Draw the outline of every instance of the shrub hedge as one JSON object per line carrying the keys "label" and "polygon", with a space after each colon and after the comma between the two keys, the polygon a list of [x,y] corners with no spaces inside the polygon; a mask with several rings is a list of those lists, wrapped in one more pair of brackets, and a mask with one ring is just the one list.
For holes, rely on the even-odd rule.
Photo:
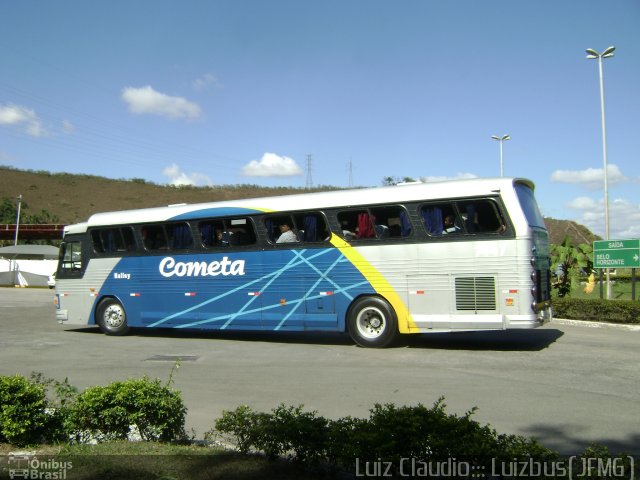
{"label": "shrub hedge", "polygon": [[[349,474],[360,465],[389,465],[391,474],[404,476],[403,461],[412,459],[422,462],[445,462],[456,459],[476,468],[488,468],[492,461],[511,462],[516,459],[554,460],[559,456],[533,439],[522,436],[499,434],[488,425],[482,425],[471,418],[475,408],[461,416],[446,413],[442,397],[430,409],[422,405],[413,406],[375,405],[366,419],[348,417],[330,420],[298,407],[280,405],[268,413],[253,411],[249,406],[241,406],[232,411],[225,411],[205,438],[221,437],[234,442],[242,453],[259,452],[271,459],[287,457],[301,463],[305,467],[318,467]],[[186,411],[179,392],[160,382],[146,377],[89,388],[80,394],[66,381],[44,380],[37,374],[31,380],[15,375],[0,377],[0,443],[8,442],[16,446],[26,446],[41,443],[120,439],[130,439],[132,427],[143,440],[164,441],[186,440],[184,425]],[[585,455],[609,458],[607,447],[595,445],[585,450]],[[55,398],[49,399],[47,395],[50,386],[54,386]]]}
{"label": "shrub hedge", "polygon": [[[128,438],[137,435],[143,440],[162,441],[181,441],[187,438],[184,427],[186,412],[180,393],[161,383],[158,379],[152,380],[146,377],[87,388],[84,392],[77,394],[77,390],[66,382],[62,383],[44,379],[36,374],[30,379],[17,375],[11,376],[0,376],[0,443],[10,443],[17,446],[73,441],[82,442],[90,440],[102,441]],[[47,398],[47,388],[53,384],[55,392],[54,398]]]}
{"label": "shrub hedge", "polygon": [[319,416],[314,412],[303,412],[301,407],[288,407],[280,405],[269,413],[255,412],[247,406],[242,406],[233,411],[225,411],[208,436],[218,435],[237,444],[242,452],[257,451],[270,457],[283,456],[308,464],[326,463],[340,469],[353,470],[356,458],[361,465],[383,462],[392,465],[396,474],[403,459],[418,459],[425,462],[446,460],[453,458],[466,461],[478,466],[487,466],[493,457],[507,459],[530,457],[542,460],[555,458],[556,454],[532,439],[514,435],[500,435],[488,425],[481,425],[471,418],[473,410],[461,416],[446,413],[444,401],[440,399],[430,409],[422,405],[415,406],[375,405],[368,419],[346,417],[336,420],[329,420]]}
{"label": "shrub hedge", "polygon": [[90,387],[80,394],[70,412],[70,422],[71,432],[80,442],[88,437],[103,441],[119,439],[123,440],[137,434],[144,440],[159,441],[170,441],[183,440],[187,437],[184,429],[186,410],[179,393],[162,384],[159,379],[152,380],[145,376],[141,379],[131,379],[123,382],[117,381],[105,386]]}
{"label": "shrub hedge", "polygon": [[552,303],[555,317],[559,318],[629,324],[640,324],[640,302],[636,301],[622,300],[586,299],[577,299],[569,297],[563,297],[561,298],[553,298]]}
{"label": "shrub hedge", "polygon": [[52,417],[46,413],[48,406],[45,388],[19,375],[0,377],[0,442],[6,442],[21,446],[46,440],[46,433],[57,419]]}

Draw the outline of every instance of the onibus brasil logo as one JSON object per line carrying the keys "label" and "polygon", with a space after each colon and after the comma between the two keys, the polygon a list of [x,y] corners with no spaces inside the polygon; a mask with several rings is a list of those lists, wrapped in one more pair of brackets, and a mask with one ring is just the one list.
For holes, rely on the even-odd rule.
{"label": "onibus brasil logo", "polygon": [[50,480],[66,480],[68,472],[73,466],[71,461],[61,461],[51,458],[43,459],[33,455],[27,455],[13,454],[8,456],[8,471],[10,479],[27,479]]}

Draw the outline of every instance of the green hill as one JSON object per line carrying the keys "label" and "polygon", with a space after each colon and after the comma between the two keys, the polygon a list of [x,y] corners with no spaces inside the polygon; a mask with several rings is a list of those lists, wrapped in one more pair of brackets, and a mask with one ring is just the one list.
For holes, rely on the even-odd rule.
{"label": "green hill", "polygon": [[[255,185],[231,185],[208,187],[177,187],[153,184],[140,179],[126,180],[115,180],[97,176],[20,170],[0,165],[0,197],[16,198],[21,194],[29,212],[34,213],[46,210],[64,224],[77,223],[85,220],[94,213],[160,206],[179,203],[194,203],[301,193],[308,190],[302,188],[284,187],[263,187]],[[319,187],[311,191],[329,190],[333,187]]]}

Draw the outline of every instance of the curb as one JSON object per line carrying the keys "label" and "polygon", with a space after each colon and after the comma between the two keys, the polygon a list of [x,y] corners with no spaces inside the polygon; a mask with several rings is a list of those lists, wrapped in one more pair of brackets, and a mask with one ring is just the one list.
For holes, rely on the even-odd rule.
{"label": "curb", "polygon": [[550,324],[556,323],[563,325],[580,326],[590,328],[605,328],[621,330],[626,331],[640,331],[640,325],[620,324],[603,322],[599,322],[567,319],[553,318]]}

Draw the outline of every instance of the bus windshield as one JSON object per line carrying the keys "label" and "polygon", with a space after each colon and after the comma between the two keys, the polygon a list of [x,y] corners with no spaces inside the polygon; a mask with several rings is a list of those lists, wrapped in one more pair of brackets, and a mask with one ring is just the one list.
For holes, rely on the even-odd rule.
{"label": "bus windshield", "polygon": [[546,228],[542,215],[535,200],[533,189],[527,185],[522,183],[515,183],[515,190],[521,206],[529,225],[532,227]]}

